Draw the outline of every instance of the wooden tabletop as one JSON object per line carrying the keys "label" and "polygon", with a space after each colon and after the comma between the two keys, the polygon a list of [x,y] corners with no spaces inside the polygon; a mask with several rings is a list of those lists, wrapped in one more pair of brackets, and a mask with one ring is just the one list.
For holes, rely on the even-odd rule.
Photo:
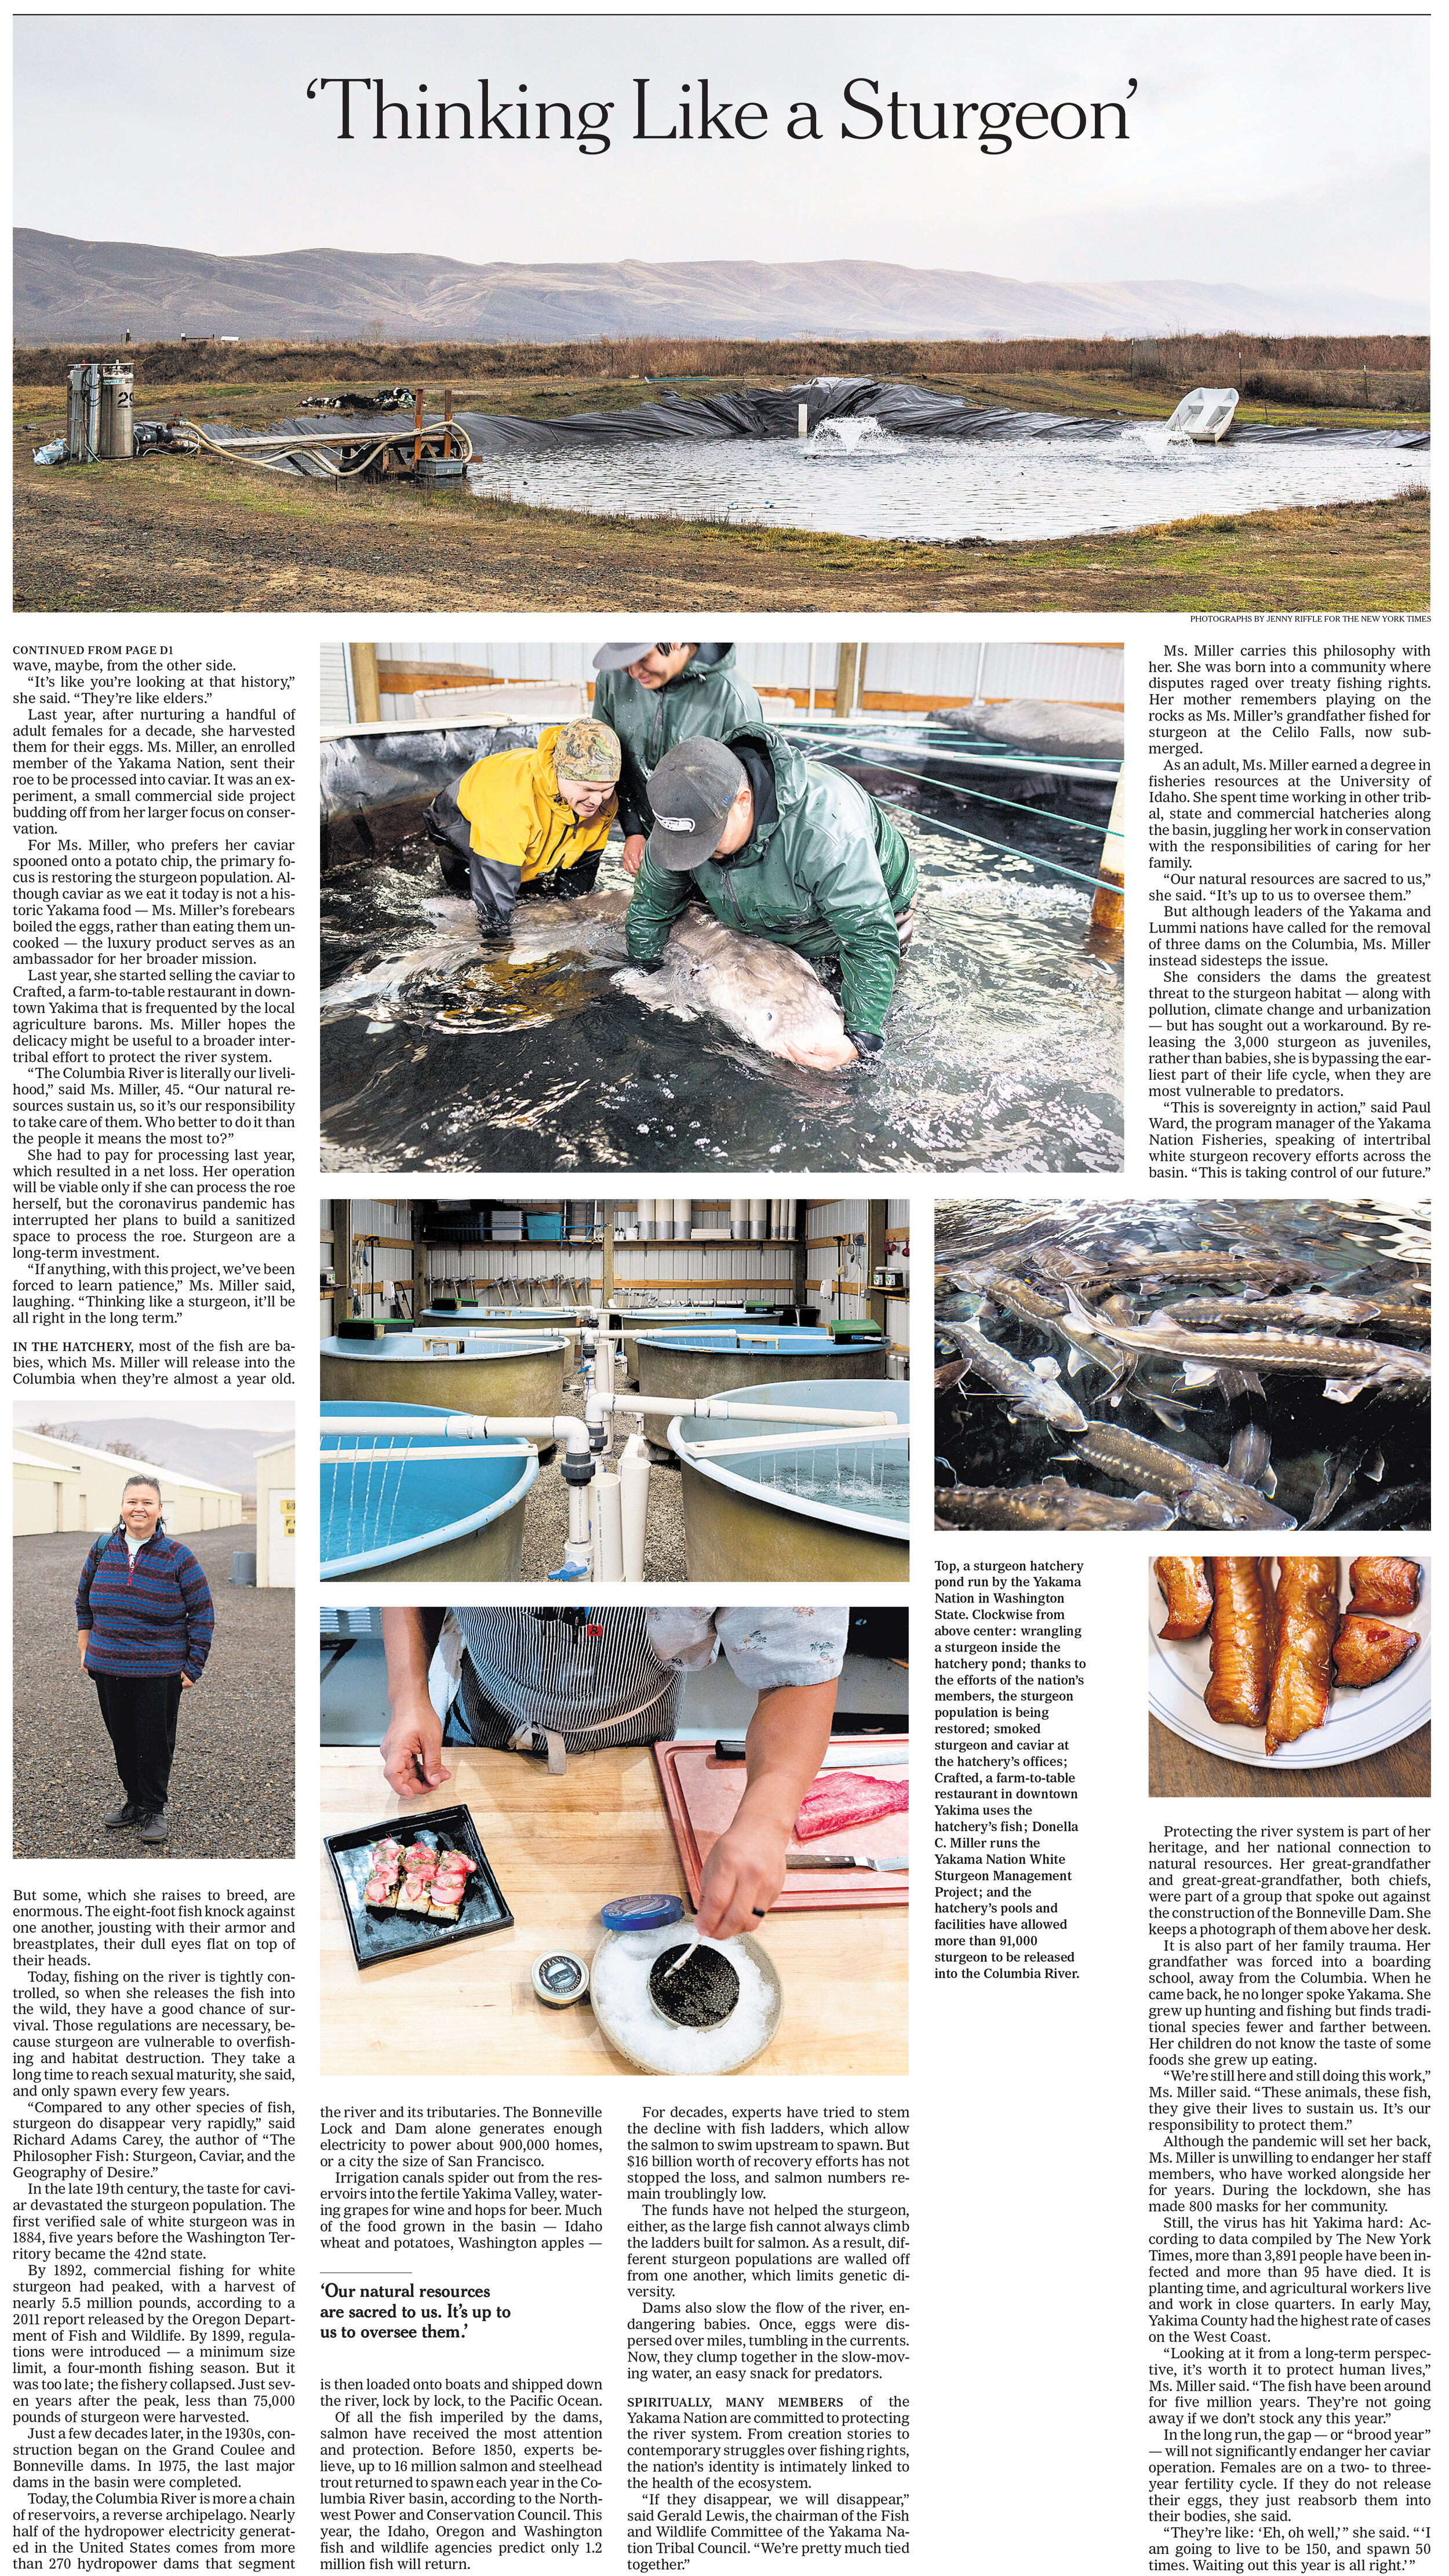
{"label": "wooden tabletop", "polygon": [[1376,1797],[1428,1798],[1431,1793],[1431,1728],[1428,1722],[1393,1745],[1362,1759],[1303,1768],[1259,1767],[1212,1754],[1178,1736],[1149,1712],[1149,1795],[1161,1797],[1314,1798]]}
{"label": "wooden tabletop", "polygon": [[[380,1832],[423,1820],[430,1809],[466,1802],[515,1923],[511,1928],[421,1956],[357,1970],[329,1860],[323,1853],[321,2006],[323,2077],[385,2083],[482,2076],[513,2082],[639,2074],[608,2047],[587,2003],[557,2011],[538,2002],[531,1985],[531,1964],[545,1950],[563,1946],[590,1957],[602,1936],[598,1907],[613,1898],[658,1890],[687,1895],[651,1752],[647,1747],[606,1750],[571,1759],[563,1777],[550,1777],[539,1763],[504,1753],[448,1747],[452,1779],[434,1794],[403,1802],[387,1788],[376,1749],[322,1749],[322,1834],[377,1825]],[[907,2068],[907,1908],[886,1913],[849,1909],[771,1916],[754,1930],[779,1972],[784,2002],[781,2031],[747,2076],[901,2075]]]}

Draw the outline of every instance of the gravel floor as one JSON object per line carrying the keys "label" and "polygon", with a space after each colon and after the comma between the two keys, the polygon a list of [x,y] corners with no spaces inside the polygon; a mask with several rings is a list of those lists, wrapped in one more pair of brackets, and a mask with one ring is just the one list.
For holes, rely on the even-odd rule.
{"label": "gravel floor", "polygon": [[[543,1465],[526,1500],[521,1574],[524,1581],[545,1581],[562,1564],[568,1525],[568,1489],[563,1482],[558,1453]],[[668,1467],[655,1465],[651,1476],[644,1571],[645,1580],[656,1584],[686,1580],[681,1471],[671,1463]],[[566,1381],[560,1410],[579,1418],[583,1414],[582,1390]],[[616,1445],[623,1449],[622,1431]]]}
{"label": "gravel floor", "polygon": [[171,1790],[171,1840],[164,1846],[143,1846],[134,1832],[105,1833],[101,1820],[121,1796],[93,1684],[80,1669],[75,1643],[74,1594],[91,1537],[78,1531],[14,1541],[14,1851],[21,1858],[85,1857],[162,1867],[169,1858],[289,1858],[294,1850],[294,1592],[230,1586],[232,1554],[255,1543],[255,1528],[247,1524],[186,1537],[208,1578],[216,1610],[216,1636],[202,1681],[182,1698]]}

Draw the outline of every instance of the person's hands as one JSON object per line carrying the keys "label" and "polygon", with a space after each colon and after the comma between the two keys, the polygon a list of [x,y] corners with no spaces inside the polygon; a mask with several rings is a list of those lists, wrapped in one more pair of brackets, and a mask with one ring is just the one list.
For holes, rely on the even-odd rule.
{"label": "person's hands", "polygon": [[622,862],[626,874],[632,878],[637,876],[643,861],[647,845],[646,835],[630,833],[624,840]]}
{"label": "person's hands", "polygon": [[698,1930],[705,1937],[722,1940],[751,1928],[756,1915],[765,1915],[784,1885],[789,1825],[749,1815],[743,1804],[732,1826],[714,1843],[703,1873],[697,1913]]}
{"label": "person's hands", "polygon": [[83,1629],[78,1632],[78,1642],[79,1658],[82,1669],[86,1669],[86,1656],[88,1643],[91,1633],[90,1629]]}
{"label": "person's hands", "polygon": [[857,1050],[849,1037],[842,1032],[835,1036],[822,1039],[813,1045],[801,1046],[782,1041],[767,1051],[806,1068],[825,1070],[838,1069],[857,1061]]}
{"label": "person's hands", "polygon": [[401,1798],[411,1798],[441,1785],[452,1776],[441,1760],[442,1724],[428,1696],[398,1699],[380,1747],[385,1776],[391,1789]]}
{"label": "person's hands", "polygon": [[183,1672],[180,1677],[181,1681],[181,1685],[183,1689],[188,1689],[195,1686],[195,1678]]}

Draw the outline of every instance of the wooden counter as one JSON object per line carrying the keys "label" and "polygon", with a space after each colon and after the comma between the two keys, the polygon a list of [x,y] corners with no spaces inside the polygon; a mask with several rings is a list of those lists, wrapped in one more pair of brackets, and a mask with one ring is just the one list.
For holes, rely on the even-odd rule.
{"label": "wooden counter", "polygon": [[1354,1761],[1279,1770],[1220,1758],[1180,1737],[1149,1712],[1149,1795],[1156,1797],[1201,1797],[1332,1799],[1347,1797],[1429,1798],[1431,1791],[1431,1728],[1429,1722],[1382,1751]]}
{"label": "wooden counter", "polygon": [[[402,1802],[387,1789],[376,1750],[322,1749],[322,1834],[372,1825],[401,1832],[434,1809],[466,1801],[515,1922],[512,1928],[417,1958],[357,1970],[329,1861],[322,1853],[322,2072],[325,2081],[357,2079],[377,2088],[481,2077],[511,2083],[638,2074],[604,2042],[588,2002],[558,2012],[539,2003],[529,1982],[532,1962],[542,1951],[562,1945],[590,1958],[602,1934],[598,1906],[615,1897],[659,1890],[687,1896],[649,1747],[609,1750],[571,1759],[564,1777],[551,1779],[541,1764],[507,1754],[451,1747],[445,1753],[453,1778],[432,1795]],[[783,2025],[773,2045],[742,2076],[830,2077],[904,2074],[907,2066],[907,1908],[884,1913],[849,1910],[773,1915],[754,1929],[779,1971],[784,1999]]]}

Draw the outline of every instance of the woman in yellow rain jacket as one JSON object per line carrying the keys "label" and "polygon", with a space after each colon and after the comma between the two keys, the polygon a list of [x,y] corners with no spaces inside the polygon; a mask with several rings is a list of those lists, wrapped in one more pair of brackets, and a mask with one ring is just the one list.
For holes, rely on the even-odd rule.
{"label": "woman in yellow rain jacket", "polygon": [[472,764],[453,789],[439,792],[425,818],[449,884],[468,884],[484,941],[507,939],[515,905],[520,898],[579,895],[590,891],[618,804],[614,789],[621,769],[621,745],[611,729],[589,717],[542,730],[536,747],[495,753]]}

